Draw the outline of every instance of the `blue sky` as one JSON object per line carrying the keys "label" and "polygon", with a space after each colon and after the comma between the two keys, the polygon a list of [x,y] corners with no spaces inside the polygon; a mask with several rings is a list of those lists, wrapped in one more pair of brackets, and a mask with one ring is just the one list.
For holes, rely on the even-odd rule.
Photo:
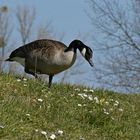
{"label": "blue sky", "polygon": [[11,9],[9,10],[13,10],[19,5],[24,5],[30,7],[35,7],[36,9],[36,16],[38,24],[42,24],[46,22],[51,22],[53,30],[57,32],[59,35],[59,33],[63,33],[65,34],[64,41],[65,43],[69,43],[71,40],[75,39],[78,35],[78,33],[85,34],[89,33],[91,29],[91,26],[90,21],[85,12],[89,7],[88,2],[87,4],[86,0],[58,0],[60,1],[54,0],[0,0],[0,5],[6,5]]}

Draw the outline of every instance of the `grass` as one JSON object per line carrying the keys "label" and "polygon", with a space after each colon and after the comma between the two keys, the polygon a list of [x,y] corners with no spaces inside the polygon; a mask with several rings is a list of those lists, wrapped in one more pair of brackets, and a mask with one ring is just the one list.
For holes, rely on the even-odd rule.
{"label": "grass", "polygon": [[58,85],[54,84],[51,89],[48,89],[46,85],[39,81],[32,80],[20,79],[10,75],[2,74],[0,76],[0,139],[5,140],[44,140],[48,139],[65,140],[140,140],[140,94],[121,94],[108,91],[100,90],[95,90],[86,88],[67,85]]}

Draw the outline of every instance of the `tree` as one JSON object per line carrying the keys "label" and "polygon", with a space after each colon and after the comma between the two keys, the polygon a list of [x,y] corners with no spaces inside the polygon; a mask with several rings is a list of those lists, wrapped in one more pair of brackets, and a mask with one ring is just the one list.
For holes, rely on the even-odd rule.
{"label": "tree", "polygon": [[4,58],[5,52],[5,47],[7,46],[11,32],[12,31],[10,27],[9,21],[8,8],[9,7],[4,6],[2,7],[0,7],[0,45],[1,53],[0,68],[0,73],[2,70],[2,63]]}
{"label": "tree", "polygon": [[140,23],[140,9],[139,11],[140,1],[138,0],[101,0],[89,0],[92,12],[87,14],[91,20],[96,36],[93,35],[94,44],[97,46],[94,50],[100,53],[100,56],[97,63],[99,63],[98,66],[94,72],[95,73],[97,83],[100,84],[102,83],[102,86],[124,91],[127,92],[140,92]]}
{"label": "tree", "polygon": [[41,25],[38,27],[37,34],[36,38],[39,39],[46,39],[51,38],[49,39],[54,38],[53,33],[53,29],[51,27],[51,22],[49,22],[45,25]]}
{"label": "tree", "polygon": [[18,30],[21,37],[21,38],[23,45],[25,44],[30,40],[33,26],[33,24],[35,20],[35,10],[34,8],[26,7],[27,6],[22,7],[18,6],[20,7],[17,7],[16,16],[19,26]]}

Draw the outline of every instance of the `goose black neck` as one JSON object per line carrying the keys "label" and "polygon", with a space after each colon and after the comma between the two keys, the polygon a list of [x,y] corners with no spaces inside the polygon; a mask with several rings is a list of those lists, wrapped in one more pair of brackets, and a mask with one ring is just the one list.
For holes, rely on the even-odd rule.
{"label": "goose black neck", "polygon": [[75,40],[71,42],[68,48],[66,48],[65,52],[70,51],[74,51],[75,54],[76,52],[78,47],[79,50],[83,50],[82,49],[84,45],[80,40]]}
{"label": "goose black neck", "polygon": [[75,53],[77,52],[77,48],[73,43],[69,43],[71,44],[67,47],[69,48],[66,48],[65,52],[72,51]]}

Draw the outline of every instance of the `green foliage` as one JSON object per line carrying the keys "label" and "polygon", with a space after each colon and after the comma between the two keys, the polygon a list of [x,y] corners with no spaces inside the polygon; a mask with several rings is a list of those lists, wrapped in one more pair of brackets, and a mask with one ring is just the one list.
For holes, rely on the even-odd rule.
{"label": "green foliage", "polygon": [[26,140],[43,140],[47,139],[68,140],[119,140],[131,139],[140,140],[140,111],[139,107],[140,103],[140,94],[121,94],[103,90],[93,90],[88,88],[72,86],[68,85],[58,85],[54,84],[51,89],[48,89],[46,84],[39,81],[32,80],[26,79],[21,79],[8,75],[1,74],[0,77],[0,139],[5,140],[12,140],[10,139],[19,140],[19,139]]}

